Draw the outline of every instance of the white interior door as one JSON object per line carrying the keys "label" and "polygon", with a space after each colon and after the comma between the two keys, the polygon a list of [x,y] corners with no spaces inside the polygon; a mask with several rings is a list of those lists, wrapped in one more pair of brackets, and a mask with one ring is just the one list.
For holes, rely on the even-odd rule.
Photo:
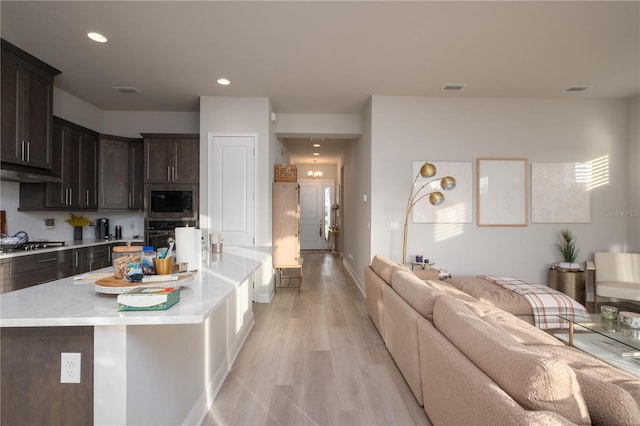
{"label": "white interior door", "polygon": [[213,135],[210,140],[209,159],[209,184],[210,192],[209,196],[210,232],[221,232],[224,244],[235,246],[255,246],[255,199],[254,195],[255,181],[255,136],[249,135]]}
{"label": "white interior door", "polygon": [[319,181],[300,181],[300,227],[301,231],[300,242],[300,246],[302,250],[325,249],[324,221],[324,198],[323,183]]}

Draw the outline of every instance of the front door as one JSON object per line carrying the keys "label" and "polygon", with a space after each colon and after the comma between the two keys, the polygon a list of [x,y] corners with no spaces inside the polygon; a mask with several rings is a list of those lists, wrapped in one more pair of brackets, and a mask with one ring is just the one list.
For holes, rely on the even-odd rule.
{"label": "front door", "polygon": [[300,219],[301,236],[300,241],[301,250],[320,250],[326,248],[326,240],[324,222],[324,199],[323,182],[319,181],[300,181],[300,208],[301,212]]}

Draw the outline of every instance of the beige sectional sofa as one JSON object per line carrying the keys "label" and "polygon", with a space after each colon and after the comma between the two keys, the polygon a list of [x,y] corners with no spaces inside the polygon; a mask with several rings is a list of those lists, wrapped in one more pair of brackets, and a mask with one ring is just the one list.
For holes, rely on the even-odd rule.
{"label": "beige sectional sofa", "polygon": [[380,256],[376,256],[365,270],[366,309],[415,397],[435,425],[462,424],[485,425],[581,424],[640,425],[640,379],[608,365],[574,348],[567,347],[554,337],[501,308],[484,303],[455,287],[437,279],[430,271],[419,272],[421,276]]}

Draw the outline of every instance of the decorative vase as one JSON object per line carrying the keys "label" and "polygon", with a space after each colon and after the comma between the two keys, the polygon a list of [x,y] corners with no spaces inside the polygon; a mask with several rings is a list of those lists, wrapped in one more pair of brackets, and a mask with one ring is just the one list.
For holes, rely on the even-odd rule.
{"label": "decorative vase", "polygon": [[79,241],[83,240],[83,228],[80,226],[75,226],[74,228],[73,226],[74,232],[74,241]]}

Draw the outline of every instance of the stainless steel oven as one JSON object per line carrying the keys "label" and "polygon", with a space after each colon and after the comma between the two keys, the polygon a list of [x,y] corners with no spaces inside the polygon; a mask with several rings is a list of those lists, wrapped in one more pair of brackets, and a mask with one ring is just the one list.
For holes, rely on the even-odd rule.
{"label": "stainless steel oven", "polygon": [[197,220],[147,220],[146,223],[145,240],[145,244],[155,248],[164,247],[168,247],[170,241],[175,240],[175,227],[185,227],[183,226],[197,227]]}

